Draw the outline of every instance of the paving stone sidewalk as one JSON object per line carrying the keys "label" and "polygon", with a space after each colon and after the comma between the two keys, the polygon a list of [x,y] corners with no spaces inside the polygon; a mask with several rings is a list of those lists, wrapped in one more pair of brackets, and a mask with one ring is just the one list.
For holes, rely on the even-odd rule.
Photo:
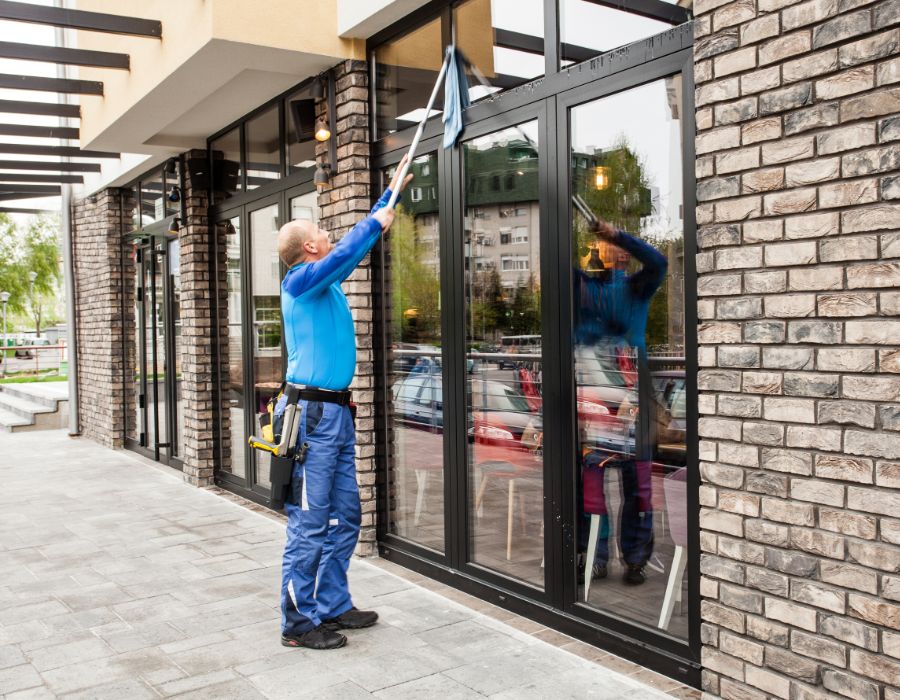
{"label": "paving stone sidewalk", "polygon": [[329,652],[287,649],[279,644],[277,598],[284,527],[275,516],[261,513],[214,492],[190,487],[173,470],[54,431],[0,435],[0,695],[6,698],[325,698],[580,698],[651,698],[692,697],[694,692],[619,660],[628,676],[556,646],[565,643],[583,655],[613,663],[617,658],[586,646],[484,603],[471,607],[456,601],[467,598],[448,590],[439,594],[440,584],[393,573],[387,562],[354,560],[350,578],[358,606],[378,608],[383,621],[371,629],[353,632],[345,649]]}

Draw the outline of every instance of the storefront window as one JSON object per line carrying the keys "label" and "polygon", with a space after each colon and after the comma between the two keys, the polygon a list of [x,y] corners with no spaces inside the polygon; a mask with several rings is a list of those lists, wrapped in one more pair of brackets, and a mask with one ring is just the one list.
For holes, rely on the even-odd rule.
{"label": "storefront window", "polygon": [[[390,399],[393,410],[389,412],[389,507],[391,532],[439,551],[444,549],[444,442],[442,349],[440,311],[439,204],[436,153],[417,157],[412,166],[417,197],[408,192],[397,209],[397,215],[384,251],[386,276],[390,279],[389,370]],[[388,182],[395,171],[393,167],[386,172],[384,180]]]}
{"label": "storefront window", "polygon": [[[586,103],[571,109],[571,179],[573,195],[573,289],[577,433],[576,517],[579,599],[591,607],[657,627],[679,637],[687,638],[687,490],[683,257],[681,102],[681,80],[679,75]],[[608,235],[602,231],[606,225],[623,233]]]}
{"label": "storefront window", "polygon": [[[440,18],[436,18],[419,28],[380,46],[375,50],[376,94],[376,139],[418,123],[422,118],[443,60],[443,44]],[[443,91],[439,91],[432,115],[440,114],[443,103]]]}
{"label": "storefront window", "polygon": [[316,141],[298,133],[298,125],[296,121],[295,112],[292,106],[296,101],[311,100],[311,92],[308,86],[287,97],[285,101],[287,118],[286,122],[285,135],[287,154],[288,174],[304,171],[313,172],[316,163],[315,152]]}
{"label": "storefront window", "polygon": [[560,52],[563,66],[581,62],[600,54],[657,34],[671,28],[672,24],[659,20],[646,17],[593,0],[559,0],[561,45]]}
{"label": "storefront window", "polygon": [[244,388],[242,306],[241,245],[241,223],[239,215],[217,223],[216,227],[217,245],[217,288],[219,292],[219,318],[224,327],[220,332],[219,354],[220,370],[219,398],[220,402],[219,420],[220,470],[242,478],[246,478],[245,455],[245,422],[246,400]]}
{"label": "storefront window", "polygon": [[[265,413],[268,400],[277,392],[284,377],[281,344],[280,288],[281,270],[277,249],[277,235],[279,228],[279,208],[276,203],[250,212],[249,218],[251,253],[251,322],[253,365],[253,413]],[[269,456],[255,450],[252,453],[256,461],[256,483],[269,487]]]}
{"label": "storefront window", "polygon": [[213,191],[214,200],[218,202],[233,196],[242,190],[241,179],[240,128],[237,127],[210,143],[210,153],[212,161]]}
{"label": "storefront window", "polygon": [[276,105],[254,118],[249,120],[246,125],[246,155],[247,189],[251,190],[281,177],[281,139],[279,123],[279,109]]}
{"label": "storefront window", "polygon": [[[539,232],[538,147],[538,123],[534,121],[466,141],[463,147],[465,174],[465,262],[468,476],[470,499],[470,557],[474,562],[543,587],[543,494],[542,335]],[[519,230],[516,243],[508,230],[513,222]],[[484,187],[486,179],[497,178],[500,187]]]}
{"label": "storefront window", "polygon": [[545,74],[544,49],[543,0],[468,0],[454,9],[453,18],[458,45],[468,59],[486,79],[491,88],[483,87],[477,79],[470,79],[469,95],[472,101],[496,91],[517,86]]}
{"label": "storefront window", "polygon": [[147,176],[140,182],[141,198],[141,217],[139,227],[144,227],[166,217],[166,200],[163,179],[163,172],[160,170]]}

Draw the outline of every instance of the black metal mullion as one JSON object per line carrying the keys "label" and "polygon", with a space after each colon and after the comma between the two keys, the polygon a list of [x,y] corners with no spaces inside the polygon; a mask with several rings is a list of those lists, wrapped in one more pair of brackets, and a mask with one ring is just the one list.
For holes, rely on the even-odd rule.
{"label": "black metal mullion", "polygon": [[560,65],[560,38],[559,15],[559,2],[565,0],[544,0],[544,39],[543,44],[545,63],[545,76],[553,75],[559,71]]}
{"label": "black metal mullion", "polygon": [[697,307],[698,301],[696,259],[697,248],[696,231],[696,182],[694,137],[696,133],[694,95],[693,56],[690,52],[684,62],[681,73],[682,85],[682,98],[681,107],[682,133],[683,239],[684,243],[683,274],[685,289],[684,322],[685,364],[687,404],[686,437],[686,461],[688,469],[688,576],[689,644],[695,661],[699,661],[701,656],[700,553],[699,490],[701,483],[699,465],[699,442],[698,427],[699,415],[697,378],[699,366],[697,328],[698,320]]}
{"label": "black metal mullion", "polygon": [[[242,282],[242,359],[245,370],[243,374],[244,388],[244,431],[242,437],[253,434],[253,418],[256,412],[254,390],[254,367],[251,314],[252,308],[252,270],[249,222],[250,214],[247,206],[240,208],[240,241],[241,255],[240,266]],[[256,464],[253,450],[245,448],[245,486],[248,491],[252,491],[255,484]]]}
{"label": "black metal mullion", "polygon": [[37,115],[42,115],[62,117],[80,119],[80,105],[74,104],[69,104],[36,102],[13,100],[0,100],[0,112]]}

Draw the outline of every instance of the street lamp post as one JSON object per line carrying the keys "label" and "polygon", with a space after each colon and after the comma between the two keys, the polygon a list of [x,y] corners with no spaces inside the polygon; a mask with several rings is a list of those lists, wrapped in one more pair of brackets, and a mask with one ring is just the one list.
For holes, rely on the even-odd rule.
{"label": "street lamp post", "polygon": [[2,303],[3,330],[2,367],[2,375],[0,375],[5,377],[7,364],[7,333],[6,310],[7,304],[11,295],[9,292],[4,291],[0,293],[0,303]]}
{"label": "street lamp post", "polygon": [[29,285],[29,304],[30,302],[32,316],[35,321],[35,336],[39,335],[39,330],[37,327],[37,323],[35,313],[36,304],[35,303],[33,291],[35,282],[38,275],[36,271],[33,270],[28,273]]}

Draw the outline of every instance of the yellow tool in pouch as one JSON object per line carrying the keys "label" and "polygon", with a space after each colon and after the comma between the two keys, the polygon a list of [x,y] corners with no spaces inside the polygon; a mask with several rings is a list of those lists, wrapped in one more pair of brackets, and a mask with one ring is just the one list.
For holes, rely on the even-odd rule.
{"label": "yellow tool in pouch", "polygon": [[[261,437],[251,436],[248,441],[251,448],[266,452],[278,457],[286,457],[292,452],[296,444],[299,428],[302,409],[299,403],[300,388],[286,383],[279,392],[268,401],[266,412],[259,415]],[[280,398],[286,393],[286,400],[284,412],[281,416],[276,415],[275,410]]]}

